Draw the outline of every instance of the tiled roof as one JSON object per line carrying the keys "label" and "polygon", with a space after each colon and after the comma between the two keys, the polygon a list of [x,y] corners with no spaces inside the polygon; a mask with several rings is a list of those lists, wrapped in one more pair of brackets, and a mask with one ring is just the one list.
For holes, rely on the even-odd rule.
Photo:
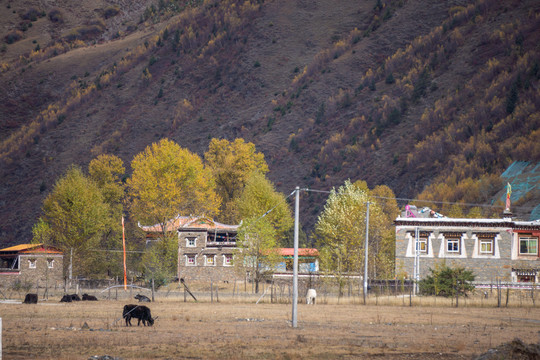
{"label": "tiled roof", "polygon": [[42,244],[21,244],[3,249],[0,249],[0,253],[5,252],[29,253],[38,253],[59,254],[63,253],[58,249],[53,247],[47,246],[46,247]]}
{"label": "tiled roof", "polygon": [[[169,221],[166,226],[166,231],[173,231],[177,230],[181,228],[190,229],[217,230],[222,230],[237,231],[239,225],[229,225],[220,223],[213,220],[209,218],[202,216],[198,217],[190,216],[177,216],[176,218]],[[145,226],[139,225],[142,230],[146,232],[161,232],[161,226],[158,224],[149,226]]]}

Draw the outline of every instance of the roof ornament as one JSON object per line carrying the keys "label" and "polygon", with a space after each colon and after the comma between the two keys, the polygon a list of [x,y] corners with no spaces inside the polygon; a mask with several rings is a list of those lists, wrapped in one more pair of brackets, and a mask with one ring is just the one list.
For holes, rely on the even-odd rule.
{"label": "roof ornament", "polygon": [[420,213],[429,213],[430,216],[434,218],[445,218],[447,217],[443,215],[437,212],[436,212],[428,207],[424,207],[421,211],[420,209]]}
{"label": "roof ornament", "polygon": [[411,210],[411,209],[410,205],[406,205],[405,207],[406,213],[406,217],[408,218],[413,217],[415,218],[416,216],[414,214]]}

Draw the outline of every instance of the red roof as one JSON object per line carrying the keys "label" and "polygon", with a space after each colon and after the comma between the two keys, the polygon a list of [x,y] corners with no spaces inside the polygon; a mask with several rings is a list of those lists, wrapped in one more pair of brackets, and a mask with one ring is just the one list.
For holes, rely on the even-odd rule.
{"label": "red roof", "polygon": [[[317,249],[313,248],[299,248],[298,251],[298,256],[314,256],[318,257],[319,253]],[[279,252],[281,256],[294,256],[294,248],[281,248],[280,247]]]}
{"label": "red roof", "polygon": [[62,251],[56,248],[49,246],[44,246],[44,244],[22,244],[2,249],[0,249],[0,253],[7,252],[15,252],[21,254],[28,254],[32,253],[36,254],[40,253],[47,254],[62,254]]}

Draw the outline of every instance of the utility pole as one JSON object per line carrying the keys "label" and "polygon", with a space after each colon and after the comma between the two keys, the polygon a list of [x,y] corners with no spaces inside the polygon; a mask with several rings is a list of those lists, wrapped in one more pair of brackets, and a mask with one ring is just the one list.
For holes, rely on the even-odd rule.
{"label": "utility pole", "polygon": [[415,252],[414,263],[413,276],[414,280],[413,289],[413,294],[417,296],[417,289],[419,278],[419,257],[420,253],[419,244],[419,229],[417,226],[415,229]]}
{"label": "utility pole", "polygon": [[297,313],[298,291],[298,248],[299,214],[299,187],[297,186],[295,190],[295,209],[294,232],[294,249],[293,272],[293,290],[292,313],[292,324],[293,328],[297,328]]}
{"label": "utility pole", "polygon": [[366,217],[366,223],[365,244],[365,252],[364,281],[363,294],[364,306],[366,303],[366,297],[368,289],[368,249],[369,227],[369,208],[370,202],[367,202]]}

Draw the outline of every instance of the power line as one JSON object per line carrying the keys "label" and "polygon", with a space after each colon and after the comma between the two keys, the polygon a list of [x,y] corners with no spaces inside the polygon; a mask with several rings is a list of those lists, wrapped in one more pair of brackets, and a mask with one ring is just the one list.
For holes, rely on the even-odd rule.
{"label": "power line", "polygon": [[[372,198],[381,199],[401,201],[412,202],[424,202],[436,204],[449,205],[456,205],[474,207],[502,208],[506,208],[504,205],[484,204],[473,203],[453,202],[444,201],[426,200],[410,198],[387,197],[368,195],[368,197]],[[331,191],[305,188],[303,189],[299,189],[307,192],[324,193],[331,193]],[[514,209],[532,210],[536,207],[518,206],[513,206]]]}

